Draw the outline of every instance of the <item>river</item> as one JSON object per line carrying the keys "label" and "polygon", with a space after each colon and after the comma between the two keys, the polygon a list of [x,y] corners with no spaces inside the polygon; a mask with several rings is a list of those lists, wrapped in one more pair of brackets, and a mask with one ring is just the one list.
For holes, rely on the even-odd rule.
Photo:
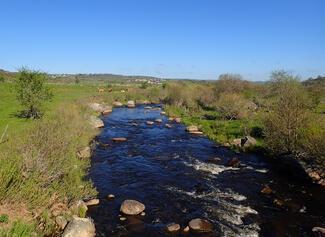
{"label": "river", "polygon": [[[325,222],[325,194],[324,189],[308,182],[297,181],[289,175],[279,171],[272,162],[268,162],[267,158],[260,155],[237,153],[227,148],[219,146],[204,136],[192,135],[186,132],[184,125],[171,122],[172,128],[167,128],[164,124],[169,123],[167,117],[160,115],[159,105],[155,105],[153,109],[146,109],[143,105],[132,109],[124,108],[117,108],[108,116],[101,117],[106,125],[97,138],[98,142],[105,145],[98,145],[94,153],[89,175],[99,193],[100,205],[89,208],[88,215],[93,218],[96,226],[97,236],[124,236],[133,237],[168,236],[166,225],[173,222],[179,223],[183,229],[192,218],[205,218],[214,224],[214,232],[202,234],[198,236],[313,236],[311,230],[313,226],[322,226]],[[135,199],[146,205],[145,216],[127,217],[125,221],[120,220],[120,205],[124,199]],[[235,168],[227,166],[228,161],[235,157],[240,160],[240,165]],[[262,194],[261,190],[266,183],[273,191],[271,195]],[[112,137],[127,137],[127,142],[112,142]],[[145,121],[153,121],[160,117],[164,122],[147,125]],[[185,233],[179,232],[175,236],[197,236],[197,234]],[[106,199],[108,194],[114,194],[116,199],[110,200]],[[273,202],[278,199],[282,204],[278,205]]]}

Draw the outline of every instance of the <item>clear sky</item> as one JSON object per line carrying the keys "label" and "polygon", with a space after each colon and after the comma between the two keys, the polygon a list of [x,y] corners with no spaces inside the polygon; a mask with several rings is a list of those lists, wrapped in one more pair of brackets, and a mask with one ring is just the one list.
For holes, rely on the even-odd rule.
{"label": "clear sky", "polygon": [[304,78],[325,73],[325,0],[113,0],[0,0],[0,68],[8,70],[17,70],[22,65],[52,73],[107,73],[147,75],[162,77],[183,78],[216,79],[220,73],[238,73],[250,80],[267,80],[272,70],[284,69],[299,75]]}

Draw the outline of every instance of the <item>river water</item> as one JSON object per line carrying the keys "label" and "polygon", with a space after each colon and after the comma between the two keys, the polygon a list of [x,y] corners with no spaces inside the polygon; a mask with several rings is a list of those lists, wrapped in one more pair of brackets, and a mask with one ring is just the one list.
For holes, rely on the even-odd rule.
{"label": "river water", "polygon": [[[183,124],[171,123],[173,128],[165,128],[168,118],[160,115],[159,105],[155,105],[156,108],[148,110],[141,105],[133,109],[123,108],[117,108],[108,116],[102,117],[105,127],[97,138],[99,144],[95,150],[90,171],[90,177],[99,192],[100,205],[89,208],[88,215],[93,218],[96,226],[97,236],[137,236],[141,237],[160,236],[169,236],[165,229],[167,224],[174,222],[180,224],[183,229],[192,218],[206,218],[214,224],[214,233],[200,234],[199,236],[312,236],[312,226],[321,226],[325,224],[325,192],[321,187],[305,182],[292,180],[289,174],[281,173],[274,163],[268,162],[266,157],[250,154],[239,154],[218,145],[203,136],[187,134]],[[127,217],[125,221],[120,220],[120,205],[124,199],[135,199],[146,205],[145,216]],[[228,167],[227,163],[234,157],[239,158],[240,164],[238,168]],[[270,195],[265,195],[260,192],[265,184],[269,185],[274,192]],[[128,141],[115,143],[110,140],[114,137],[126,137]],[[164,122],[147,125],[145,121],[153,121],[160,117]],[[198,236],[197,234],[179,232],[174,236]],[[110,200],[106,199],[108,194],[114,194],[116,199]],[[274,198],[285,204],[281,206],[274,204]],[[214,158],[219,158],[220,162],[210,162]]]}

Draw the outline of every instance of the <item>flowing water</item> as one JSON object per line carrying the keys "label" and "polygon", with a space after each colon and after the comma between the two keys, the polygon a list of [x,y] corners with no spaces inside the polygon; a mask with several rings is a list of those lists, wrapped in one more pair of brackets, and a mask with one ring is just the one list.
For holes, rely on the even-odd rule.
{"label": "flowing water", "polygon": [[[117,108],[108,116],[103,117],[105,127],[96,140],[102,145],[97,145],[92,161],[90,176],[99,192],[100,205],[91,207],[88,213],[94,220],[96,226],[97,236],[138,236],[146,237],[172,235],[165,232],[166,225],[172,222],[179,223],[183,229],[192,218],[206,218],[214,224],[214,232],[198,235],[202,236],[312,236],[311,230],[313,226],[321,226],[325,224],[325,191],[318,186],[306,182],[290,180],[290,176],[279,172],[277,168],[264,157],[250,154],[238,154],[224,147],[219,147],[213,142],[203,136],[187,134],[183,124],[171,123],[173,128],[166,128],[167,118],[160,115],[159,105],[155,105],[155,109],[147,110],[142,105],[133,109]],[[135,199],[146,205],[145,216],[127,217],[125,221],[120,220],[120,205],[124,199]],[[235,157],[239,158],[241,164],[236,168],[226,166],[228,161]],[[266,183],[273,189],[273,194],[269,195],[261,194],[261,190]],[[114,137],[126,137],[128,141],[115,143],[110,140]],[[164,122],[151,125],[145,123],[149,120],[153,121],[157,118],[161,118]],[[185,233],[179,232],[175,236],[197,236],[198,234]],[[274,204],[274,199],[281,200],[284,204],[280,206]],[[108,194],[114,194],[116,199],[110,200],[106,199]],[[221,160],[216,164],[210,160],[217,157]]]}

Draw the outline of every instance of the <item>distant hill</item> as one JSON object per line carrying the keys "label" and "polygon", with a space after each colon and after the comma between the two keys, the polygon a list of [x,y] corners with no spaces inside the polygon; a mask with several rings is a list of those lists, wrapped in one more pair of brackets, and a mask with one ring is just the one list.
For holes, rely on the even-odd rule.
{"label": "distant hill", "polygon": [[[156,77],[146,76],[132,76],[112,74],[108,74],[103,74],[49,74],[50,80],[51,82],[66,83],[75,83],[77,79],[79,82],[90,83],[118,83],[122,84],[127,83],[143,83],[147,82],[151,84],[157,84],[161,83],[162,79]],[[1,69],[0,70],[0,77],[2,77],[9,81],[14,79],[17,73],[18,72],[11,72]]]}

